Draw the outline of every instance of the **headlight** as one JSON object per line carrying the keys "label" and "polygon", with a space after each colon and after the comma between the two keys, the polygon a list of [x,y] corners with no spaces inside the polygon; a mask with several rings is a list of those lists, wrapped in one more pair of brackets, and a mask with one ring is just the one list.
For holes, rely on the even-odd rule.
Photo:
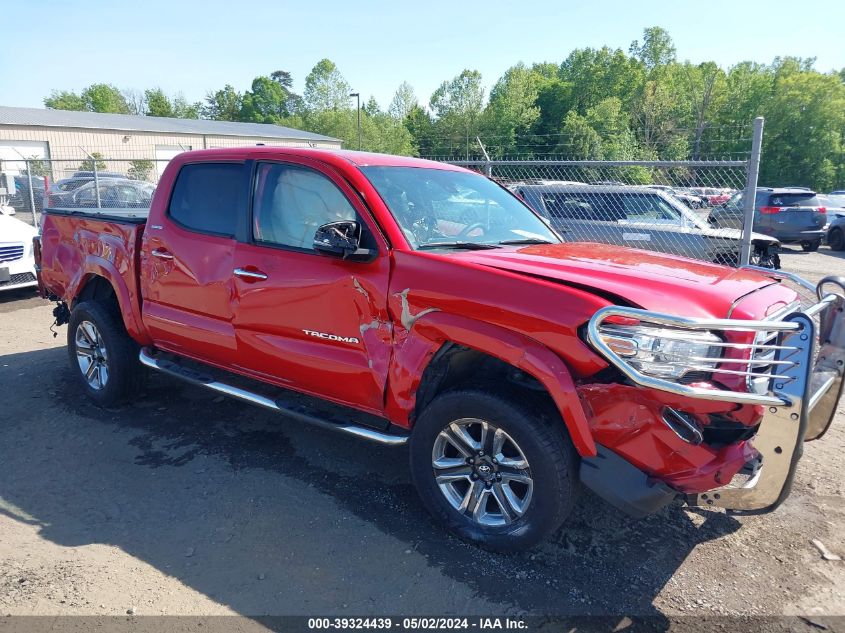
{"label": "headlight", "polygon": [[691,372],[713,372],[722,355],[722,348],[714,343],[720,343],[721,339],[711,332],[705,332],[639,325],[621,325],[606,323],[598,328],[600,338],[612,351],[641,373],[659,378],[679,380]]}

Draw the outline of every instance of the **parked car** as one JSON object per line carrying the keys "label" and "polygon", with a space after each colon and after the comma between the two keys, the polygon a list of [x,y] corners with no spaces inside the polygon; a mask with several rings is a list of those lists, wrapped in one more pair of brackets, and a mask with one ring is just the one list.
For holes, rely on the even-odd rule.
{"label": "parked car", "polygon": [[[827,222],[826,208],[822,205],[815,192],[802,188],[769,188],[763,187],[757,189],[753,227],[754,231],[774,237],[784,244],[799,243],[804,251],[816,251],[825,237],[825,226]],[[713,226],[720,228],[741,228],[743,223],[743,192],[738,192],[727,202],[711,210],[707,221]]]}
{"label": "parked car", "polygon": [[841,251],[845,250],[845,213],[832,218],[828,228],[826,241],[832,250]]}
{"label": "parked car", "polygon": [[688,207],[692,209],[700,209],[704,204],[702,198],[686,191],[682,189],[670,187],[665,185],[645,185],[645,187],[661,191],[677,199],[683,203]]}
{"label": "parked car", "polygon": [[712,207],[723,203],[729,200],[732,194],[731,190],[727,189],[708,187],[690,187],[689,189],[693,194],[697,195],[702,199],[706,206]]}
{"label": "parked car", "polygon": [[[128,178],[128,176],[120,172],[108,171],[97,171],[96,174],[98,178]],[[93,180],[95,175],[94,170],[81,170],[73,173],[71,178],[89,179]]]}
{"label": "parked car", "polygon": [[[529,185],[518,187],[515,191],[536,211],[548,220],[555,229],[563,232],[568,241],[592,241],[647,249],[709,261],[734,265],[738,264],[741,247],[741,232],[734,229],[715,229],[673,197],[659,190],[633,186],[554,186]],[[752,236],[753,247],[752,262],[759,266],[779,268],[778,241],[768,236],[756,234]]]}
{"label": "parked car", "polygon": [[821,205],[826,208],[826,212],[829,220],[829,222],[832,216],[845,214],[845,194],[817,194],[817,197]]}
{"label": "parked car", "polygon": [[14,176],[15,186],[15,193],[9,197],[8,205],[17,210],[26,211],[31,211],[32,201],[34,200],[36,212],[41,212],[43,209],[43,203],[45,191],[45,178],[42,176],[32,176],[33,194],[30,198],[30,178],[26,175],[18,175]]}
{"label": "parked car", "polygon": [[845,192],[832,192],[824,196],[818,196],[827,205],[827,214],[829,221],[826,241],[832,250],[840,251],[845,250]]}
{"label": "parked car", "polygon": [[[182,153],[167,164],[149,210],[47,210],[36,252],[42,296],[57,300],[56,323],[68,325],[68,354],[80,389],[100,405],[111,405],[137,393],[145,368],[278,412],[300,424],[314,424],[349,435],[351,453],[356,438],[409,447],[411,475],[425,507],[457,535],[496,550],[511,551],[531,547],[556,530],[570,512],[581,482],[627,512],[642,516],[680,499],[689,504],[754,512],[772,511],[787,497],[804,443],[825,434],[838,404],[843,378],[845,284],[832,277],[822,284],[819,302],[803,305],[791,284],[817,288],[797,277],[769,270],[735,269],[663,254],[594,243],[565,243],[534,211],[492,180],[459,167],[406,157],[301,148],[247,147]],[[815,358],[815,316],[820,320],[826,349]]]}
{"label": "parked car", "polygon": [[[58,180],[50,188],[50,194],[67,193],[94,181],[94,171],[76,171],[72,177]],[[130,180],[127,176],[118,172],[97,172],[97,180],[112,179]]]}
{"label": "parked car", "polygon": [[4,213],[0,213],[0,291],[37,285],[33,249],[33,239],[37,234],[37,230],[28,224]]}
{"label": "parked car", "polygon": [[[99,206],[105,208],[146,208],[150,205],[155,186],[147,182],[124,179],[108,179],[99,179]],[[71,208],[90,207],[98,207],[97,194],[94,181],[90,181],[70,191],[59,193],[51,193],[49,197],[49,205],[53,207]]]}

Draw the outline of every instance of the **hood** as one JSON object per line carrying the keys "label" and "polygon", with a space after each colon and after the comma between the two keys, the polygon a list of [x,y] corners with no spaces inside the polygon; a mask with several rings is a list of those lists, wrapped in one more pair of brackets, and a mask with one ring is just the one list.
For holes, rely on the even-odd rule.
{"label": "hood", "polygon": [[13,242],[24,242],[28,245],[37,234],[37,230],[29,224],[10,216],[0,214],[0,243]]}
{"label": "hood", "polygon": [[483,266],[590,289],[600,295],[617,298],[638,307],[679,316],[725,318],[738,298],[778,282],[757,273],[664,254],[603,244],[578,242],[491,250],[454,252],[448,255]]}

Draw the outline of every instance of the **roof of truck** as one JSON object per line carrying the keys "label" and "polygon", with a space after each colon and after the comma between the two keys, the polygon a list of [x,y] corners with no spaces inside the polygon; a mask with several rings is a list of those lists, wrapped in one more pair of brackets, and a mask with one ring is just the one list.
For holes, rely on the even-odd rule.
{"label": "roof of truck", "polygon": [[231,158],[235,156],[246,159],[264,159],[283,156],[300,156],[331,163],[343,162],[350,163],[358,167],[376,166],[409,167],[437,169],[453,171],[467,171],[466,169],[448,163],[411,157],[360,151],[307,148],[294,148],[270,146],[254,146],[248,147],[196,150],[189,152],[192,158],[208,158],[217,156]]}

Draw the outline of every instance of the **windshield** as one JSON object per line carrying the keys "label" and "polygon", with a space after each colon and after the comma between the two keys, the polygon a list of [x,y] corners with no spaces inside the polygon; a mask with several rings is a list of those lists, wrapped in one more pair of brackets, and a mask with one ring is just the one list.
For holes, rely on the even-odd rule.
{"label": "windshield", "polygon": [[379,193],[403,231],[411,246],[416,249],[454,244],[482,244],[493,245],[510,242],[543,242],[560,243],[560,239],[543,221],[515,197],[485,177],[474,173],[425,168],[369,166],[360,168]]}

